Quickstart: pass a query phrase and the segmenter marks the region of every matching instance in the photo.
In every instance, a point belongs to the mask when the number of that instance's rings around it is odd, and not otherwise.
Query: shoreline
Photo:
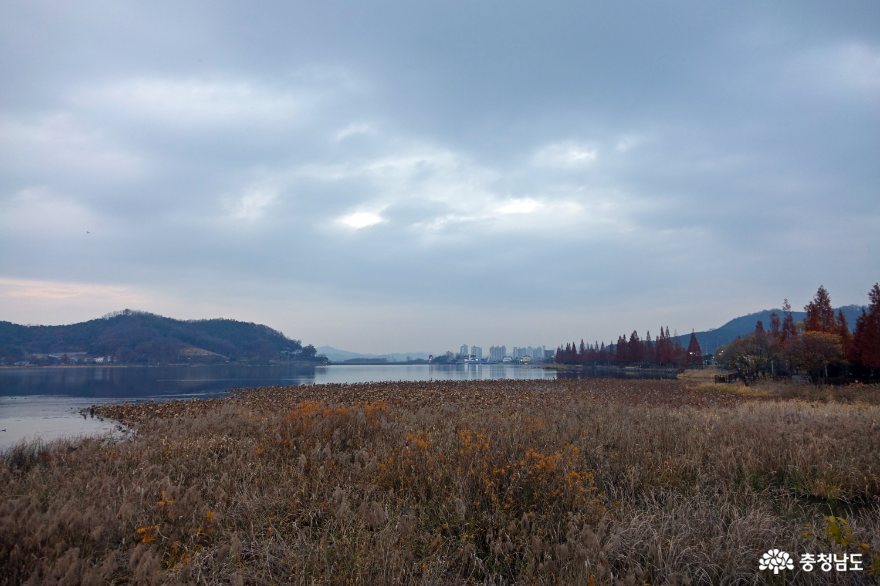
[[[631,366],[601,365],[545,364],[541,368],[548,370],[571,371],[606,370],[610,371],[629,372],[637,373],[640,372],[651,372],[678,373],[677,368],[650,367],[646,368]]]
[[[28,365],[24,366],[16,365],[1,365],[0,369],[7,370],[24,370],[74,368],[101,368],[105,369],[122,368],[161,368],[178,367],[182,368],[203,367],[214,367],[233,366],[237,367],[252,366],[327,366],[329,363],[319,363],[304,361],[282,362],[265,364],[259,363],[245,363],[241,362],[212,364],[187,363],[175,364],[110,364],[106,365],[102,364],[71,364],[41,365]]]

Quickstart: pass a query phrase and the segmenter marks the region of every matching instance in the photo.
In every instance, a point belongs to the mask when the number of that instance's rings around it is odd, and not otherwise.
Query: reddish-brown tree
[[[693,329],[686,355],[686,361],[690,364],[702,363],[702,350]]]
[[[781,321],[779,315],[775,311],[770,314],[770,333],[775,341],[778,343],[781,343]]]
[[[654,346],[649,330],[646,334],[646,339],[644,345],[644,361],[649,362],[656,362],[656,359]]]
[[[855,332],[852,343],[854,361],[863,366],[871,369],[880,368],[880,285],[876,284],[869,293],[870,304],[867,311],[863,310],[862,315],[857,319]]]
[[[634,330],[630,336],[627,346],[628,358],[630,362],[642,362],[644,358],[644,348],[636,330]]]
[[[673,342],[672,342],[668,326],[665,329],[661,328],[661,333],[663,336],[663,347],[660,351],[660,363],[668,364],[675,361],[675,350]]]
[[[625,363],[629,361],[627,344],[625,336],[619,336],[617,342],[615,346],[615,352],[614,361],[619,364]]]
[[[820,286],[813,300],[804,307],[807,314],[804,320],[804,331],[816,331],[828,333],[835,333],[837,329],[834,310],[831,305],[830,298],[826,289],[822,286]]]

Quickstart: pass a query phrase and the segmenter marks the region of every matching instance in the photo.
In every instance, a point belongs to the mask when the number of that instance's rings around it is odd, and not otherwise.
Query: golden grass
[[[772,392],[765,387],[747,386],[740,382],[733,383],[723,383],[719,384],[711,383],[698,384],[698,388],[707,392],[736,394],[744,397],[759,398],[771,398],[775,396]]]
[[[693,382],[709,380],[714,381],[714,376],[721,374],[719,369],[715,365],[701,369],[689,369],[677,375],[678,380],[694,381]]]
[[[880,550],[880,408],[873,405],[766,400],[698,388],[674,381],[490,381],[310,386],[244,391],[229,399],[95,408],[138,425],[134,441],[90,440],[19,446],[1,457],[0,474],[0,583],[401,584],[668,584],[774,583],[756,568],[760,555],[772,546],[791,552],[817,552],[865,545],[869,554]],[[865,574],[790,573],[797,583],[863,583]],[[829,511],[846,520],[829,530]],[[849,541],[835,540],[845,526]]]

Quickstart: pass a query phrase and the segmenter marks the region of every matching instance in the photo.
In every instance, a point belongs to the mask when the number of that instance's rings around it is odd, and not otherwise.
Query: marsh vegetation
[[[758,570],[759,557],[770,548],[799,553],[862,552],[866,572],[790,571],[796,583],[870,583],[880,565],[880,416],[877,387],[852,387],[841,394],[808,396],[769,385],[760,392],[738,393],[733,385],[716,388],[678,381],[568,379],[529,381],[447,381],[277,387],[237,391],[230,399],[98,406],[94,414],[124,421],[137,431],[133,440],[92,439],[16,446],[0,459],[0,584],[200,583],[521,584],[703,584],[774,583],[772,575]]]

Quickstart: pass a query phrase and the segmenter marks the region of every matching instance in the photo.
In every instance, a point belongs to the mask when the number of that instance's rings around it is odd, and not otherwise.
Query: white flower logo
[[[772,569],[774,574],[778,574],[780,570],[791,570],[794,568],[792,559],[788,553],[776,549],[772,549],[765,553],[764,553],[759,563],[759,569],[762,570]]]

